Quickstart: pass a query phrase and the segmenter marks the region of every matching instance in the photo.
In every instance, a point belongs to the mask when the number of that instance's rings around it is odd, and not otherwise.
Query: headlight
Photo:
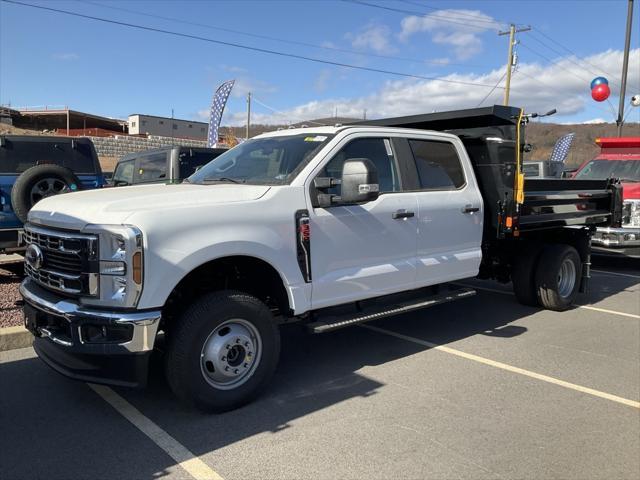
[[[134,226],[110,225],[87,225],[82,231],[99,236],[99,299],[82,299],[83,303],[90,305],[135,307],[141,295],[143,282],[143,239],[141,231]]]
[[[640,199],[630,199],[623,202],[622,226],[625,227],[637,228],[640,227]]]

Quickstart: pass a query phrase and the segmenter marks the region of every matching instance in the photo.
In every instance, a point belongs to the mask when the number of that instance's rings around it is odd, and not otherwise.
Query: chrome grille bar
[[[28,276],[43,287],[72,295],[81,295],[96,296],[98,292],[98,273],[93,271],[89,267],[91,261],[97,260],[98,246],[98,236],[47,229],[28,224],[24,228],[23,238],[26,246],[35,245],[42,251],[42,260],[41,265],[34,266],[25,261],[25,271]]]

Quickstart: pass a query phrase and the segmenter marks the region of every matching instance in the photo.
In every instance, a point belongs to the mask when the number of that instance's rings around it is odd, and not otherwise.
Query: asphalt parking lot
[[[594,272],[590,295],[580,298],[581,306],[561,314],[518,305],[506,286],[472,280],[467,283],[484,287],[476,297],[415,313],[312,337],[293,325],[283,332],[282,360],[271,388],[257,401],[241,409],[221,415],[204,415],[175,402],[156,364],[147,390],[135,391],[91,386],[65,379],[51,371],[28,349],[0,353],[0,479],[65,479],[226,478],[345,479],[487,478],[640,479],[640,268],[625,264],[600,264]]]

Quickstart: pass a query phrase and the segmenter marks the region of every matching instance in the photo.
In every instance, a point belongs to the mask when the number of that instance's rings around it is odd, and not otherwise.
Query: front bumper
[[[592,250],[596,253],[621,256],[640,257],[640,228],[623,228],[599,227],[592,238]]]
[[[20,292],[25,302],[24,309],[25,325],[35,336],[34,347],[41,359],[55,370],[69,377],[85,381],[126,386],[144,386],[146,382],[148,361],[154,345],[161,314],[160,310],[124,312],[88,309],[71,300],[55,295],[39,286],[32,280],[27,277],[20,286]],[[88,332],[106,332],[103,340],[86,337]],[[114,340],[109,338],[113,331],[122,338]]]

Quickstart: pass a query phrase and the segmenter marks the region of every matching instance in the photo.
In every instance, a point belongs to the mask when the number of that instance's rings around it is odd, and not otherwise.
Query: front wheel
[[[177,396],[203,410],[210,411],[223,411],[236,408],[251,401],[266,386],[273,375],[278,362],[280,343],[279,330],[268,307],[255,297],[240,292],[227,290],[205,295],[199,299],[178,319],[170,334],[166,358],[166,372],[169,384]]]
[[[542,252],[537,265],[535,278],[537,295],[541,306],[549,310],[562,311],[567,310],[573,303],[579,289],[582,271],[582,266],[579,254],[573,246],[558,244],[548,245]]]

